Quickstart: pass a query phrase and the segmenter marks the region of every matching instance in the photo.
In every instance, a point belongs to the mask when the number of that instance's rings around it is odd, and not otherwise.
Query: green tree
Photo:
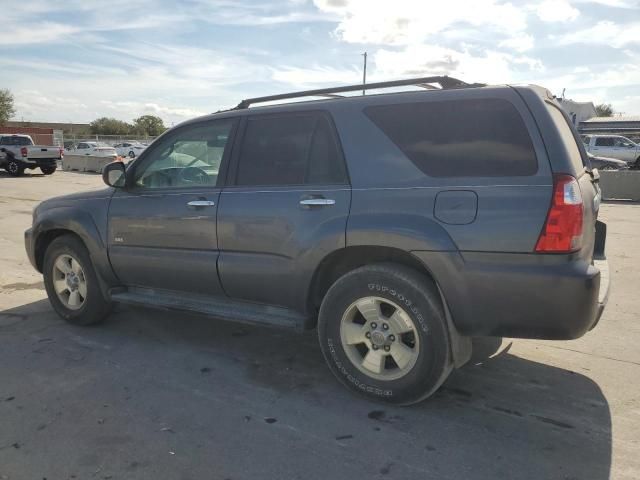
[[[137,118],[133,120],[133,126],[136,132],[136,133],[149,136],[157,136],[164,132],[166,128],[161,118],[153,115],[144,115]]]
[[[14,97],[8,89],[0,89],[0,126],[5,124],[15,113],[14,102]]]
[[[614,111],[612,105],[610,104],[600,104],[595,107],[596,111],[596,115],[599,117],[609,117],[613,116]]]
[[[129,135],[134,127],[126,122],[113,118],[101,117],[90,123],[91,133],[102,135]]]

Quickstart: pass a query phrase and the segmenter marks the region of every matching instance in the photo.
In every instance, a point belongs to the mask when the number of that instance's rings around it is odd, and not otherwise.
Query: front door
[[[304,310],[307,288],[316,266],[327,254],[345,246],[346,223],[350,206],[351,194],[343,158],[339,148],[332,122],[328,114],[317,112],[305,112],[274,115],[253,115],[246,118],[238,153],[234,153],[233,167],[230,173],[230,185],[221,192],[218,216],[218,228],[220,251],[219,270],[224,291],[232,298]]]
[[[128,173],[128,188],[119,190],[113,196],[109,211],[109,257],[113,268],[123,285],[213,295],[222,294],[217,272],[218,246],[216,226],[216,217],[220,191],[219,173],[226,163],[235,123],[232,118],[190,124],[169,133],[153,144],[138,160],[131,164],[132,171]]]

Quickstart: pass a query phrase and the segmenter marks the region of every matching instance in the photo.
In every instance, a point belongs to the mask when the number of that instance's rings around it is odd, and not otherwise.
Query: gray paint
[[[595,236],[594,186],[590,174],[577,171],[545,105],[551,95],[538,87],[491,87],[403,93],[318,101],[223,112],[181,124],[264,113],[314,111],[327,111],[335,123],[350,175],[351,185],[277,188],[224,186],[198,191],[155,191],[149,196],[122,189],[114,195],[107,223],[108,194],[80,202],[70,197],[53,200],[39,208],[26,248],[32,250],[32,238],[49,228],[70,228],[86,240],[92,257],[99,259],[98,268],[110,286],[131,285],[206,295],[212,303],[221,298],[285,307],[307,316],[307,300],[316,269],[325,258],[345,247],[388,247],[409,252],[434,276],[452,313],[454,325],[466,334],[506,334],[525,337],[570,338],[581,335],[597,319],[599,272],[590,264]],[[520,113],[531,137],[538,160],[537,174],[525,177],[433,179],[420,172],[362,112],[365,107],[384,103],[498,98],[509,100]],[[573,255],[535,255],[533,250],[546,216],[552,193],[552,172],[570,174],[578,177],[585,203],[584,248]],[[333,206],[304,208],[298,202],[307,195],[320,195],[337,200]],[[187,209],[187,201],[204,197],[217,203],[205,212]],[[60,205],[70,206],[61,219],[47,220]],[[149,149],[129,169],[144,162]]]

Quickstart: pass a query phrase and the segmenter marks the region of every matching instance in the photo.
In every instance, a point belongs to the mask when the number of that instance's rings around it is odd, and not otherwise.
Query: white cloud
[[[566,33],[552,38],[560,45],[583,44],[597,44],[608,45],[618,48],[633,44],[640,44],[640,37],[637,32],[640,30],[640,22],[629,23],[622,25],[617,24],[612,21],[601,21],[593,26],[572,32]]]
[[[459,51],[453,49],[436,46],[423,45],[409,47],[400,51],[381,49],[374,53],[374,60],[376,67],[376,73],[385,78],[389,77],[398,78],[405,76],[442,75],[450,75],[469,82],[494,83],[505,83],[513,81],[521,81],[520,77],[513,71],[518,70],[533,71],[537,73],[543,71],[543,67],[540,61],[526,56],[520,56],[494,51],[487,51],[481,54],[474,54],[467,50]]]
[[[500,47],[519,52],[524,52],[533,48],[535,41],[533,36],[528,34],[523,34],[518,36],[514,36],[501,41],[498,45]]]
[[[360,82],[362,74],[361,69],[341,69],[316,65],[302,67],[286,66],[278,68],[273,67],[271,76],[274,81],[285,83],[300,89],[329,84],[355,84]]]
[[[560,22],[573,21],[578,17],[580,13],[578,9],[574,7],[566,0],[546,0],[536,6],[536,11],[537,15],[542,21],[549,22]]]
[[[2,33],[0,36],[0,46],[27,44],[48,43],[56,41],[62,38],[67,38],[71,35],[78,32],[78,28],[69,25],[50,22],[41,22],[35,25],[31,24],[26,25],[18,23],[3,22]]]
[[[423,41],[428,37],[460,24],[466,24],[511,35],[524,31],[526,27],[526,11],[509,3],[499,3],[493,0],[479,0],[472,2],[465,0],[450,0],[446,2],[427,2],[423,0],[400,0],[380,2],[372,2],[368,0],[314,0],[315,4],[320,10],[338,15],[340,21],[334,33],[342,40],[351,43],[363,43],[391,45],[412,45]]]

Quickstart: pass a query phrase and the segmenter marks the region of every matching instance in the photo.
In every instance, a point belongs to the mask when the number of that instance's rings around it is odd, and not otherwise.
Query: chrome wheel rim
[[[75,258],[68,254],[60,254],[53,263],[53,286],[58,298],[66,308],[73,310],[77,310],[81,308],[86,300],[87,292],[87,284],[85,275],[82,266]]]
[[[420,341],[415,323],[405,310],[395,303],[384,298],[371,296],[358,299],[347,308],[341,320],[340,331],[341,344],[348,358],[357,369],[369,377],[379,380],[396,380],[408,374],[416,364],[420,350]]]

